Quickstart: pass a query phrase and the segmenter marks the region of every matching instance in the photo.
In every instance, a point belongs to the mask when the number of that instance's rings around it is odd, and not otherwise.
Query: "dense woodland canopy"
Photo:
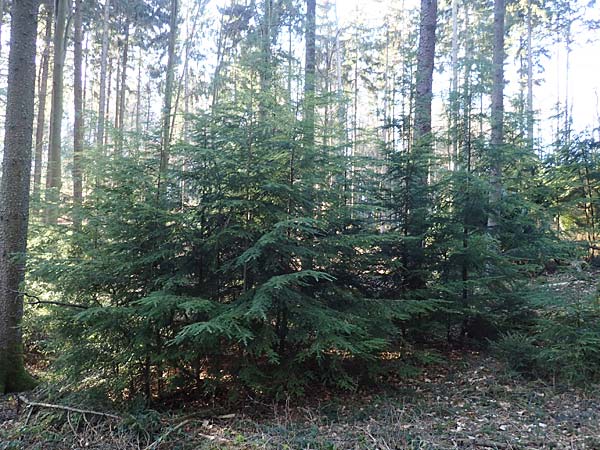
[[[555,304],[547,315],[534,279],[563,266],[597,265],[600,257],[600,116],[590,128],[578,128],[569,90],[570,52],[577,45],[597,45],[600,22],[595,2],[552,0],[459,0],[385,1],[376,25],[360,14],[341,18],[333,0],[0,0],[0,110],[4,136],[0,213],[0,393],[28,389],[34,382],[24,369],[23,354],[35,353],[50,362],[48,379],[76,381],[77,389],[99,391],[113,400],[158,400],[176,393],[235,396],[248,391],[270,396],[299,395],[315,384],[347,389],[377,381],[391,372],[402,379],[441,357],[440,348],[490,345],[524,375],[582,382],[600,379],[600,314],[593,298],[575,308]],[[545,82],[544,67],[559,48],[564,56],[559,63],[563,84],[557,89]],[[541,109],[536,99],[556,95],[553,110]]]

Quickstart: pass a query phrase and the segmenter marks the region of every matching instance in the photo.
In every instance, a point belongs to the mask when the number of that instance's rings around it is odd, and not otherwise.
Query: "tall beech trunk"
[[[83,199],[82,163],[83,143],[83,85],[82,75],[83,53],[82,43],[83,39],[82,12],[82,0],[75,0],[74,23],[74,86],[73,90],[74,100],[74,132],[73,165],[72,173],[73,179],[73,200],[74,204],[73,217],[74,228],[79,229],[81,224],[80,210]]]
[[[53,1],[49,0],[44,3],[45,9],[45,24],[44,47],[41,58],[40,65],[40,75],[38,91],[38,108],[35,138],[34,168],[33,185],[33,198],[36,202],[40,200],[42,173],[43,147],[44,141],[46,117],[46,102],[48,81],[50,53],[52,39]]]
[[[57,223],[60,197],[60,191],[62,184],[61,155],[61,134],[63,110],[63,77],[65,53],[65,38],[67,11],[69,0],[56,0],[55,5],[54,55],[53,68],[50,132],[46,186],[46,198],[47,204],[46,219],[47,223],[53,224]]]
[[[14,0],[11,9],[11,29],[8,71],[8,79],[3,164],[3,176],[0,185],[0,394],[30,389],[36,383],[25,371],[23,361],[21,321],[23,313],[23,296],[20,292],[24,280],[25,258],[29,212],[29,200],[31,169],[31,154],[34,112],[35,70],[38,0]]]
[[[106,77],[108,58],[109,36],[108,30],[110,14],[110,0],[105,0],[103,12],[103,20],[102,43],[100,65],[100,82],[99,91],[98,114],[98,124],[96,138],[96,143],[99,154],[104,155],[104,142],[105,130],[106,108]]]
[[[165,83],[164,102],[162,122],[163,123],[159,177],[159,190],[168,168],[169,158],[169,150],[171,131],[171,113],[173,93],[175,62],[175,45],[177,37],[178,0],[171,0],[170,23],[170,31],[168,45],[168,57],[166,78]]]
[[[490,210],[487,223],[488,231],[493,232],[498,224],[498,211],[502,193],[502,160],[504,133],[503,127],[504,111],[504,60],[505,56],[504,47],[505,19],[505,0],[494,0],[494,13],[492,69],[492,80],[491,113],[490,117],[491,127],[490,158],[490,191],[489,196]]]

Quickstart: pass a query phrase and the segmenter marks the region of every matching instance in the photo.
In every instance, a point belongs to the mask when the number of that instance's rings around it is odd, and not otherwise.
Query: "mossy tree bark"
[[[29,212],[29,193],[30,187],[35,81],[35,61],[37,26],[38,0],[14,0],[11,7],[11,29],[3,165],[3,176],[0,185],[0,393],[26,390],[34,386],[34,380],[24,370],[23,359],[21,322],[23,311],[23,299],[19,291],[24,278],[24,256],[26,249]]]

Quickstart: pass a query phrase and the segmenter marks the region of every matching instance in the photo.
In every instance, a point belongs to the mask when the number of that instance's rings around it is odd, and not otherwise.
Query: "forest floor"
[[[600,387],[574,388],[527,380],[510,374],[505,367],[490,355],[482,352],[447,351],[445,364],[428,368],[416,378],[350,394],[314,393],[306,400],[275,403],[265,403],[250,399],[236,410],[206,409],[206,405],[187,405],[186,410],[147,414],[145,420],[124,418],[120,420],[37,406],[33,408],[18,402],[14,397],[0,397],[0,450],[95,449],[99,450],[130,449],[146,450],[191,449],[233,450],[286,449],[356,450],[361,449],[581,449],[600,450]],[[578,294],[596,284],[570,280],[554,279],[548,288],[562,291],[575,290]]]
[[[417,380],[373,393],[360,393],[322,400],[316,403],[293,406],[288,402],[278,404],[248,403],[233,416],[177,415],[164,413],[155,418],[154,428],[158,430],[152,437],[120,425],[115,420],[88,416],[85,420],[78,414],[39,408],[32,414],[23,404],[18,415],[14,398],[4,398],[0,403],[0,449],[143,449],[147,450],[170,449],[382,449],[600,449],[600,389],[586,389],[560,388],[538,382],[530,382],[508,376],[504,368],[491,357],[475,352],[466,354],[449,355],[451,364],[443,370],[437,368],[431,373],[424,372]]]

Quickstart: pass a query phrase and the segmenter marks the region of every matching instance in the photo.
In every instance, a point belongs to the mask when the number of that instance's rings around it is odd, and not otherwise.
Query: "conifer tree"
[[[31,170],[31,157],[34,109],[35,75],[35,60],[37,29],[37,19],[39,3],[37,0],[12,1],[11,12],[11,30],[9,60],[9,70],[2,178],[0,185],[0,394],[30,389],[34,385],[33,380],[24,369],[21,320],[23,313],[23,304],[22,283],[24,279],[25,263],[24,257],[27,245],[27,237],[29,210],[29,197]]]

